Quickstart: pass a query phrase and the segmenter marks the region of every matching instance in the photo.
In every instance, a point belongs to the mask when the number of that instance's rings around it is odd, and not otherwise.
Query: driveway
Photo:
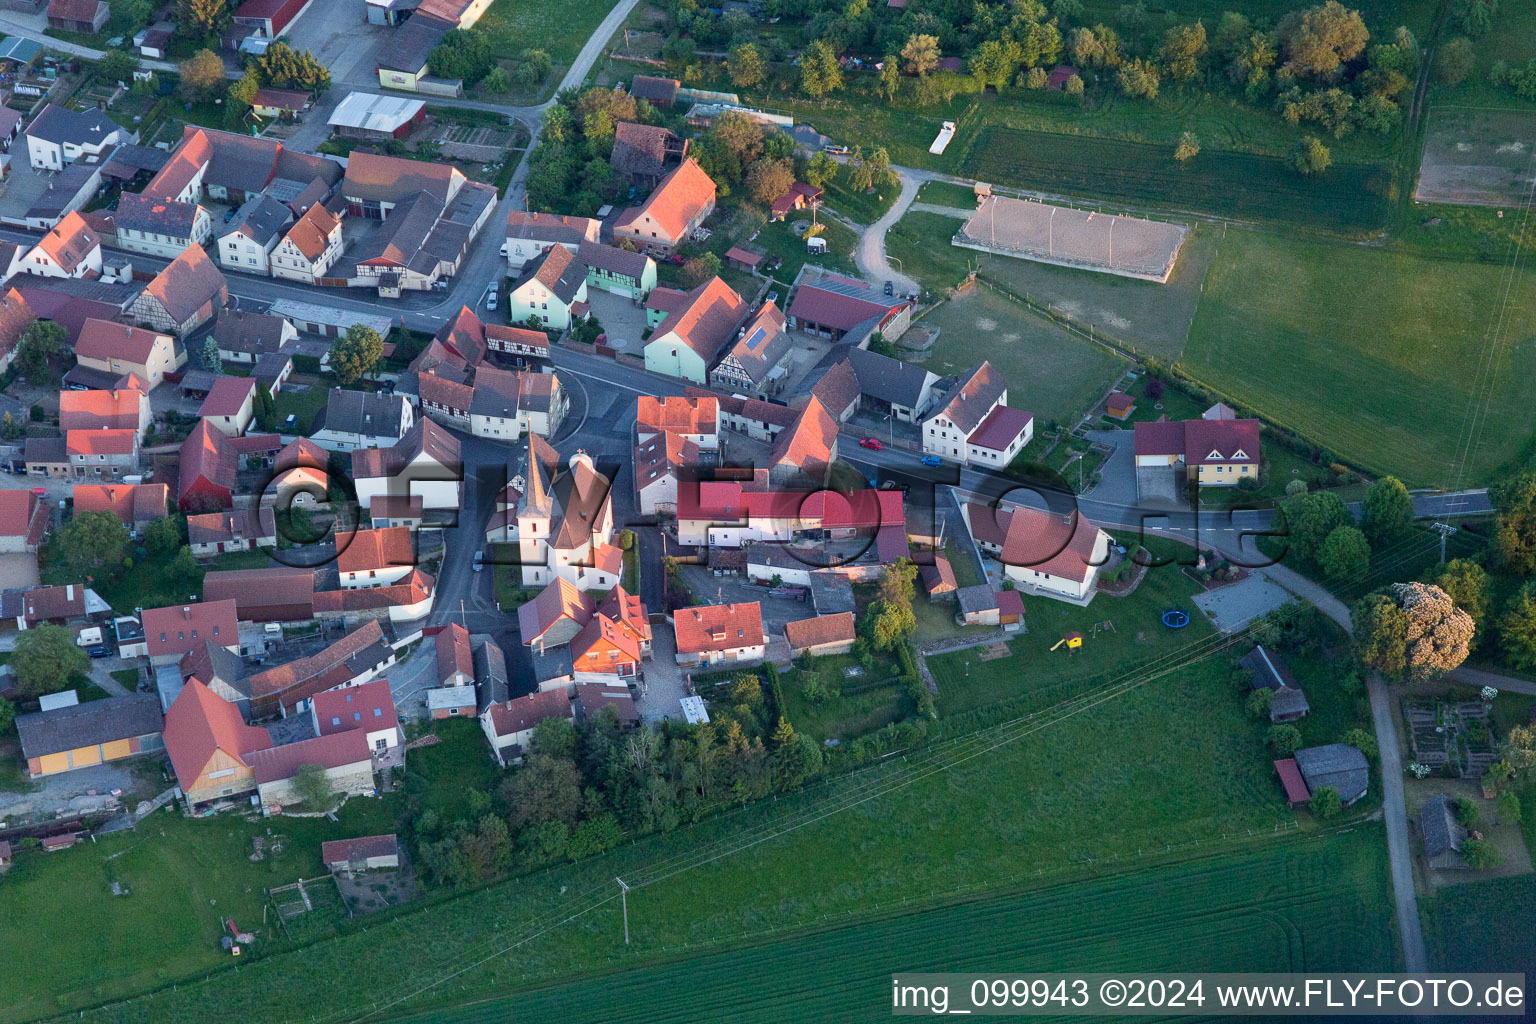
[[[676,720],[682,718],[680,701],[687,693],[686,673],[676,662],[675,636],[671,625],[664,623],[653,628],[652,659],[642,664],[642,679],[636,706],[646,724],[653,724],[669,718]]]
[[[886,233],[909,209],[922,183],[936,176],[928,172],[904,168],[892,168],[899,174],[901,185],[900,193],[890,209],[861,233],[855,252],[855,262],[860,272],[873,282],[893,281],[898,290],[904,293],[918,290],[920,286],[915,280],[895,270],[888,260],[884,242]]]
[[[1088,432],[1088,437],[1093,441],[1113,446],[1115,450],[1100,468],[1101,478],[1090,494],[1094,500],[1117,505],[1133,506],[1137,504],[1137,486],[1134,453],[1134,432],[1127,430],[1098,430]]]
[[[642,336],[646,328],[646,312],[644,307],[625,297],[599,289],[588,288],[588,300],[592,310],[607,335],[607,344],[620,351],[636,355],[643,355],[644,343]]]

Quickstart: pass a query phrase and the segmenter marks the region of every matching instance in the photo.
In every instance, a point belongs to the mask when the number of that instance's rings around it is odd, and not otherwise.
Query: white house
[[[414,422],[414,409],[406,397],[392,394],[378,395],[368,392],[333,388],[328,396],[326,409],[319,428],[311,432],[311,440],[325,448],[335,451],[390,447],[395,444],[408,433]]]
[[[215,245],[220,267],[260,276],[270,276],[271,255],[285,236],[285,231],[293,218],[287,206],[265,195],[259,195],[247,201],[221,230]]]
[[[99,157],[106,151],[124,143],[137,143],[137,133],[121,127],[99,109],[76,111],[50,103],[25,130],[30,165],[37,170],[58,170],[83,158]]]
[[[564,247],[556,246],[531,260],[509,293],[509,316],[512,322],[520,324],[535,316],[547,328],[562,330],[570,326],[573,316],[573,306],[587,302],[587,282],[586,267]]]
[[[1007,407],[1007,383],[990,363],[984,360],[939,397],[933,410],[922,420],[923,452],[962,464],[979,464],[1003,468],[1029,443],[1033,432],[1033,418],[1029,413]]]
[[[582,242],[596,243],[600,240],[601,222],[591,218],[564,216],[513,209],[508,213],[506,237],[502,250],[511,271],[520,272],[528,262],[557,244],[576,254]]]
[[[271,253],[270,264],[272,276],[314,284],[318,283],[343,252],[343,237],[340,218],[326,210],[323,205],[315,203],[293,224]]]
[[[546,719],[573,719],[574,713],[568,688],[559,687],[488,705],[480,716],[481,725],[490,745],[493,758],[503,766],[519,762],[536,726]]]
[[[71,211],[45,233],[42,239],[19,259],[16,270],[37,276],[74,279],[99,277],[103,268],[101,239],[78,212]]]
[[[190,246],[206,244],[212,238],[212,222],[207,210],[195,202],[184,202],[124,192],[120,197],[114,220],[120,248],[175,260]]]
[[[995,507],[970,501],[961,509],[970,531],[982,551],[999,560],[1004,575],[1024,591],[1084,605],[1091,601],[1098,574],[1109,558],[1110,535],[1077,512],[1061,514],[1008,503]]]
[[[365,510],[369,509],[374,498],[383,495],[408,498],[419,495],[424,510],[460,509],[460,480],[463,472],[459,443],[453,435],[429,419],[421,418],[399,442],[392,447],[359,449],[351,452],[351,469],[359,505]]]

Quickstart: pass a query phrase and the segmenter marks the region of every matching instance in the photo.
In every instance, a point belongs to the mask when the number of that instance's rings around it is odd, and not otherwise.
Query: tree
[[[1439,572],[1431,581],[1450,596],[1456,605],[1471,617],[1475,628],[1481,631],[1490,611],[1491,593],[1491,581],[1488,574],[1479,563],[1470,559],[1461,558],[1452,560],[1441,567]]]
[[[1331,152],[1314,136],[1308,135],[1296,140],[1287,154],[1287,163],[1295,171],[1304,176],[1316,176],[1326,171],[1331,164]]]
[[[1043,67],[1036,67],[1029,69],[1024,78],[1025,87],[1037,91],[1046,88],[1049,83],[1049,74]]]
[[[24,329],[14,360],[19,373],[30,381],[41,382],[52,379],[51,360],[63,353],[67,334],[63,326],[51,320],[35,320]]]
[[[815,188],[822,189],[835,178],[839,165],[835,158],[824,151],[818,151],[808,160],[804,175],[804,180]]]
[[[1169,77],[1176,82],[1187,82],[1200,75],[1201,63],[1207,51],[1207,36],[1202,22],[1197,20],[1193,25],[1173,26],[1166,31],[1162,45],[1158,52],[1158,59],[1168,71]]]
[[[511,79],[504,67],[498,64],[490,69],[480,81],[481,86],[491,93],[503,94],[509,91],[511,87]]]
[[[317,764],[304,764],[299,766],[293,777],[292,786],[300,801],[312,810],[317,811],[332,809],[337,796],[328,772],[324,766]]]
[[[686,287],[693,288],[710,280],[719,275],[721,264],[719,257],[713,253],[706,252],[702,255],[689,260],[683,266],[681,272],[682,281]]]
[[[760,159],[748,169],[745,182],[749,194],[754,201],[767,205],[788,192],[794,183],[793,161],[786,159],[774,160]]]
[[[1320,820],[1328,820],[1338,816],[1343,810],[1342,800],[1336,787],[1322,786],[1312,793],[1309,803],[1309,808],[1313,815]]]
[[[915,33],[908,38],[901,51],[902,67],[907,74],[921,77],[930,73],[936,69],[940,56],[939,39],[934,35]]]
[[[1245,702],[1245,710],[1250,717],[1262,720],[1269,720],[1274,696],[1273,691],[1266,687],[1260,687],[1250,692]]]
[[[217,339],[210,335],[205,339],[199,355],[199,360],[203,369],[217,374],[222,372],[222,357],[220,353],[220,347]]]
[[[152,522],[144,529],[143,540],[147,551],[151,556],[162,560],[173,556],[183,545],[182,526],[183,520],[178,516],[165,516]]]
[[[1374,546],[1382,547],[1400,540],[1411,526],[1414,518],[1414,508],[1412,499],[1403,483],[1394,476],[1385,476],[1372,485],[1365,496],[1363,504],[1362,527],[1367,537]]]
[[[259,430],[266,433],[275,432],[278,424],[275,404],[271,395],[265,386],[258,386],[255,390],[253,406],[254,417]]]
[[[1508,763],[1510,770],[1517,773],[1525,773],[1536,767],[1536,725],[1516,725],[1511,728],[1500,752],[1503,760]]]
[[[253,58],[251,63],[264,83],[273,87],[298,89],[317,94],[330,88],[330,71],[307,50],[297,54],[284,40],[278,40],[270,45],[263,53]]]
[[[985,40],[969,58],[968,70],[972,77],[983,87],[1001,88],[1008,83],[1022,58],[1022,50],[1018,43],[1011,41]]]
[[[1346,525],[1337,527],[1329,533],[1319,553],[1318,562],[1330,580],[1338,582],[1362,578],[1369,568],[1371,549],[1364,533],[1354,526]]]
[[[1536,571],[1536,470],[1528,470],[1500,480],[1489,488],[1488,497],[1495,511],[1495,525],[1492,548],[1496,565],[1509,572],[1521,575],[1530,575]]]
[[[1449,40],[1437,47],[1433,67],[1433,74],[1438,82],[1449,87],[1459,86],[1472,71],[1476,59],[1471,41],[1464,37],[1457,37]]]
[[[1521,670],[1536,668],[1536,580],[1524,584],[1508,601],[1498,623],[1498,644],[1508,661]]]
[[[449,79],[461,79],[472,83],[477,82],[489,71],[493,62],[490,41],[483,31],[473,28],[462,29],[456,28],[446,32],[428,56],[428,66],[434,75]]]
[[[761,126],[746,114],[736,111],[729,111],[715,119],[708,132],[708,139],[732,159],[738,169],[731,179],[739,182],[743,171],[760,158],[763,150],[763,131]]]
[[[1498,0],[1453,0],[1449,10],[1451,18],[1463,32],[1470,36],[1476,37],[1485,34],[1491,27],[1493,19],[1497,12],[1499,4]]]
[[[1290,757],[1301,744],[1301,737],[1299,732],[1293,725],[1281,723],[1270,726],[1266,733],[1266,743],[1272,753],[1279,758]]]
[[[820,98],[843,87],[842,68],[838,62],[836,52],[828,42],[818,39],[805,48],[801,55],[801,88],[809,97]]]
[[[1522,804],[1517,794],[1512,790],[1507,789],[1499,793],[1496,799],[1496,807],[1500,823],[1518,825],[1522,820]],[[0,707],[0,731],[4,728],[4,710]]]
[[[77,644],[71,630],[61,626],[44,624],[27,629],[18,635],[8,664],[15,676],[17,690],[23,697],[34,698],[70,687],[75,677],[85,675],[89,668],[89,657]]]
[[[507,809],[511,823],[516,828],[543,822],[559,822],[573,828],[582,816],[583,800],[581,775],[574,762],[568,758],[552,756],[546,753],[533,753],[524,759],[524,764],[498,788],[498,797]]]
[[[1462,844],[1461,849],[1462,857],[1468,868],[1475,870],[1487,870],[1497,867],[1503,863],[1504,855],[1498,847],[1488,840],[1465,839]]]
[[[189,39],[202,39],[218,35],[230,26],[232,19],[231,0],[177,0],[176,20],[178,34]]]
[[[1116,76],[1117,85],[1125,95],[1132,98],[1155,99],[1159,91],[1160,75],[1155,66],[1137,57],[1118,68]]]
[[[884,651],[893,649],[906,640],[916,630],[915,614],[910,606],[892,605],[883,605],[877,615],[872,628],[872,636],[875,648]]]
[[[1185,163],[1194,158],[1200,152],[1200,144],[1196,135],[1191,131],[1183,131],[1174,155],[1176,160],[1181,163]]]
[[[900,80],[900,67],[898,63],[898,57],[894,55],[887,55],[883,58],[879,71],[879,93],[888,103],[896,98]]]
[[[883,603],[910,606],[915,594],[916,565],[909,559],[901,558],[883,569],[880,582],[880,599]]]
[[[114,513],[107,511],[86,511],[78,514],[54,534],[46,549],[46,560],[72,576],[89,578],[93,573],[108,576],[120,570],[129,558],[131,543],[126,527]]]
[[[1227,67],[1228,80],[1233,84],[1242,87],[1247,98],[1253,102],[1269,90],[1271,82],[1271,72],[1279,57],[1275,43],[1270,36],[1262,32],[1253,32],[1239,48]]]
[[[0,698],[0,734],[4,733],[10,729],[14,721],[16,714],[15,705],[10,701],[4,698]]]
[[[342,385],[349,385],[372,371],[383,355],[383,340],[375,329],[362,324],[355,324],[333,342],[329,354],[330,368]]]
[[[22,427],[10,411],[6,411],[0,419],[0,438],[13,441],[21,438],[23,431]]]
[[[731,47],[727,60],[727,66],[732,84],[742,88],[749,88],[760,84],[767,76],[767,64],[757,46],[748,41]]]
[[[1281,506],[1290,547],[1300,558],[1316,563],[1320,557],[1323,544],[1331,533],[1339,527],[1354,524],[1348,508],[1338,496],[1332,492],[1320,491],[1289,498]]]
[[[1428,679],[1458,667],[1467,658],[1474,629],[1471,617],[1457,607],[1442,589],[1426,583],[1401,583],[1359,600],[1351,611],[1357,657],[1365,664],[1392,678]]]
[[[1075,96],[1082,96],[1085,88],[1083,80],[1079,75],[1073,74],[1067,79],[1065,91],[1068,95]]]
[[[1346,744],[1359,750],[1370,760],[1375,761],[1379,755],[1379,744],[1374,734],[1368,730],[1360,728],[1348,730],[1344,735],[1342,741]]]
[[[1280,21],[1276,31],[1289,64],[1300,75],[1329,79],[1339,73],[1343,65],[1360,55],[1369,39],[1369,33],[1359,13],[1344,6],[1336,0],[1328,0],[1324,4],[1288,15]]]
[[[1351,618],[1355,656],[1362,663],[1389,677],[1396,677],[1403,672],[1405,664],[1405,649],[1408,627],[1406,615],[1393,599],[1385,593],[1374,593],[1361,598],[1351,609]]]
[[[96,70],[107,82],[128,83],[133,81],[134,72],[138,70],[140,65],[138,57],[126,50],[107,50],[96,64]]]
[[[223,62],[213,50],[203,49],[179,64],[179,74],[178,95],[187,103],[199,103],[212,100],[223,95],[227,89]]]

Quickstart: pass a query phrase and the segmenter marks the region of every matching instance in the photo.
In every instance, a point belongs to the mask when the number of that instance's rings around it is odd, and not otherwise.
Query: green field
[[[1526,410],[1536,401],[1536,377],[1520,370],[1536,360],[1536,308],[1531,303],[1533,276],[1527,269],[1508,279],[1504,266],[1430,259],[1392,250],[1283,238],[1266,232],[1230,230],[1208,277],[1182,366],[1196,378],[1274,422],[1298,431],[1374,473],[1395,473],[1410,486],[1479,485],[1496,470],[1528,453],[1531,436]],[[1468,460],[1458,454],[1458,442],[1496,321],[1503,313],[1492,393],[1479,396],[1479,444]]]
[[[921,365],[941,375],[964,372],[984,358],[991,361],[1010,384],[1009,404],[1033,412],[1037,418],[1036,431],[1051,421],[1069,422],[1086,412],[1124,370],[1125,360],[1059,327],[1025,307],[983,286],[946,302],[922,317],[922,322],[938,326],[941,332],[932,352]]]
[[[980,180],[1057,194],[1096,196],[1107,200],[1202,212],[1243,219],[1286,221],[1345,234],[1363,234],[1385,227],[1391,183],[1390,164],[1336,162],[1325,175],[1309,180],[1296,175],[1277,157],[1206,149],[1182,167],[1173,157],[1173,145],[989,127],[981,131],[961,166],[961,173]]]
[[[596,1020],[869,1021],[890,1014],[890,974],[901,972],[962,971],[1383,970],[1397,961],[1382,836],[1373,828],[1231,855],[966,902],[714,952],[577,982],[407,1018],[418,1024],[454,1022]]]
[[[490,39],[492,52],[499,56],[516,56],[526,49],[542,49],[549,53],[559,72],[568,66],[615,4],[609,0],[496,0],[474,26]]]

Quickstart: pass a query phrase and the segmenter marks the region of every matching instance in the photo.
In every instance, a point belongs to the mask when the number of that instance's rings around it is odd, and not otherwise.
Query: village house
[[[668,174],[640,206],[625,210],[614,223],[613,236],[617,240],[629,240],[641,251],[670,253],[702,224],[715,209],[716,185],[692,158],[684,158],[680,164]]]
[[[21,489],[0,489],[0,553],[15,554],[36,552],[43,542],[50,522],[50,506],[35,494]]]
[[[101,275],[103,264],[100,236],[79,213],[71,211],[45,233],[40,241],[20,257],[16,269],[21,272],[43,277],[70,279],[93,279]]]
[[[572,677],[579,682],[598,682],[608,679],[624,680],[636,677],[640,671],[642,656],[638,641],[631,633],[609,616],[600,612],[595,614],[571,641]]]
[[[344,247],[341,220],[319,203],[314,203],[292,225],[271,253],[269,263],[272,276],[313,285],[321,283],[343,252]]]
[[[680,487],[676,520],[677,541],[683,545],[714,548],[734,548],[760,542],[787,542],[803,536],[831,540],[874,537],[884,527],[905,525],[900,491],[865,489],[845,493],[822,490],[777,488],[751,491],[738,481],[704,481]]]
[[[183,337],[209,320],[228,303],[228,287],[223,275],[201,247],[194,245],[187,248],[152,279],[133,302],[129,310],[131,316],[159,331],[171,332]]]
[[[395,394],[375,394],[371,392],[332,388],[327,397],[326,408],[311,431],[310,438],[318,446],[334,451],[348,451],[373,448],[387,448],[396,444],[411,431],[415,421],[412,405],[404,396]]]
[[[110,608],[95,592],[80,584],[66,584],[55,586],[38,586],[0,591],[0,617],[20,631],[42,624],[63,625],[110,613]]]
[[[109,4],[102,0],[50,0],[46,11],[47,25],[51,30],[89,34],[100,32],[108,19],[110,12]]]
[[[743,664],[761,661],[767,653],[759,602],[700,606],[680,609],[675,613],[676,659],[679,665],[690,667],[707,667],[718,664]]]
[[[535,317],[548,329],[563,330],[571,326],[573,319],[583,316],[587,297],[587,268],[565,247],[556,245],[528,261],[520,277],[513,284],[508,293],[509,317],[514,323],[521,323]]]
[[[789,190],[772,201],[769,211],[769,219],[773,221],[782,221],[792,212],[819,209],[825,195],[822,189],[796,180]]]
[[[1144,493],[1166,490],[1167,474],[1172,471],[1174,494],[1179,494],[1187,481],[1198,481],[1201,486],[1236,486],[1244,480],[1258,481],[1260,466],[1260,423],[1257,419],[1204,418],[1197,420],[1144,422],[1135,424],[1135,453],[1138,487]]]
[[[413,531],[402,526],[382,529],[358,530],[347,540],[339,541],[335,565],[343,588],[375,587],[392,585],[410,573],[416,565]]]
[[[187,516],[188,544],[195,557],[206,557],[232,552],[255,550],[262,548],[275,549],[278,541],[274,506],[245,504],[221,511]]]
[[[211,641],[231,652],[238,652],[240,641],[235,603],[232,599],[148,609],[144,610],[142,619],[149,659],[152,665],[175,664],[185,655],[201,649],[205,641]]]
[[[555,689],[531,693],[521,697],[490,704],[479,716],[483,730],[491,747],[492,756],[499,765],[506,766],[519,763],[536,726],[541,722],[550,719],[574,719],[574,711],[569,693],[562,687]]]
[[[79,364],[114,377],[136,373],[151,390],[164,382],[166,374],[178,371],[186,362],[186,352],[180,349],[171,334],[98,319],[86,319],[75,343],[75,354]]]
[[[78,111],[49,103],[24,131],[30,164],[36,170],[57,171],[84,158],[101,157],[103,153],[120,144],[138,142],[138,134],[116,124],[104,111],[94,108]]]
[[[630,96],[637,100],[643,99],[657,107],[665,109],[670,108],[674,105],[681,82],[670,78],[642,75],[635,75],[630,86]]]
[[[678,136],[664,127],[625,122],[614,124],[614,139],[609,159],[616,176],[627,184],[643,191],[655,189],[665,177],[687,157],[690,140]]]
[[[205,575],[203,583],[204,600],[234,599],[236,605],[238,622],[303,622],[314,618],[313,603],[316,570],[302,567],[272,566],[265,568],[211,571]]]
[[[142,433],[152,423],[152,414],[148,394],[135,389],[115,389],[109,390],[75,391],[66,390],[59,393],[59,426],[62,431],[102,429],[132,429]]]
[[[198,416],[220,431],[231,437],[243,435],[254,419],[254,402],[257,384],[252,378],[221,376],[214,383],[198,410]]]
[[[354,450],[351,454],[351,471],[359,505],[366,511],[376,496],[420,496],[424,510],[458,509],[460,505],[460,483],[462,468],[459,443],[453,435],[429,419],[421,418],[393,447]]]
[[[175,773],[178,791],[189,813],[202,813],[218,803],[232,803],[254,793],[258,789],[250,755],[273,746],[267,729],[246,724],[238,706],[218,696],[196,676],[186,681],[164,716],[164,746]]]
[[[778,434],[767,460],[769,479],[775,485],[804,485],[827,486],[831,467],[836,458],[839,425],[819,400],[812,396],[792,423]]]
[[[905,423],[918,423],[921,415],[929,406],[940,378],[924,368],[861,348],[850,348],[843,355],[858,382],[860,410],[879,418],[888,416]]]
[[[673,306],[658,323],[644,348],[646,370],[704,385],[709,380],[709,371],[725,348],[733,341],[738,326],[750,311],[746,302],[718,276],[677,297]],[[658,289],[651,294],[653,299],[666,290]]]
[[[470,635],[464,627],[455,622],[445,627],[433,638],[437,686],[442,687],[456,687],[472,684],[474,679],[473,649]]]
[[[641,303],[657,285],[657,267],[655,261],[641,253],[595,242],[583,241],[576,251],[578,261],[586,267],[588,288],[597,288]]]
[[[262,357],[277,353],[296,342],[299,336],[296,329],[286,318],[269,314],[226,309],[219,312],[212,335],[219,348],[220,357],[224,362],[254,366]]]
[[[309,700],[309,710],[315,731],[322,737],[353,730],[362,731],[375,768],[404,764],[404,737],[388,680],[376,679],[368,682],[319,692]]]
[[[137,694],[81,703],[73,703],[16,717],[14,722],[28,776],[32,778],[54,775],[163,749],[163,718],[158,698],[151,694]]]
[[[259,118],[268,119],[294,119],[314,105],[309,93],[299,90],[268,88],[260,88],[252,99],[251,111]]]
[[[109,477],[115,479],[132,474],[138,469],[140,442],[140,433],[135,429],[117,429],[100,428],[93,430],[71,430],[66,435],[66,448],[70,462],[72,475],[77,478],[95,477]]]
[[[519,368],[534,368],[543,369],[549,365],[550,345],[548,335],[542,331],[489,323],[485,328],[485,338],[487,349],[502,355]]]
[[[179,448],[177,503],[181,511],[204,512],[227,508],[232,504],[238,473],[238,456],[228,436],[208,423],[199,421]]]
[[[1061,513],[1008,503],[996,507],[968,501],[961,510],[972,536],[983,552],[1000,561],[1003,576],[1027,592],[1084,605],[1092,599],[1099,572],[1109,559],[1110,536],[1078,512]]]
[[[211,218],[207,210],[196,202],[184,202],[125,192],[120,197],[118,207],[113,216],[118,248],[173,259],[192,245],[205,245],[211,240],[213,228]]]
[[[17,347],[26,329],[37,317],[30,305],[16,288],[8,288],[0,293],[0,373],[4,372],[13,362]]]
[[[568,408],[569,399],[562,387],[558,375],[524,371],[508,371],[483,364],[476,372],[469,412],[470,431],[475,436],[517,441],[526,432],[548,437],[557,432]]]
[[[679,487],[684,481],[697,480],[702,448],[682,433],[651,434],[636,446],[633,467],[638,506],[642,516],[675,512]]]
[[[518,607],[519,632],[524,645],[534,649],[540,654],[569,643],[590,620],[596,609],[593,599],[584,591],[563,577],[556,577],[543,587],[536,596]]]
[[[720,447],[721,407],[718,397],[706,394],[695,397],[666,396],[662,398],[646,395],[638,396],[636,414],[636,440],[644,441],[662,434],[675,434],[698,445],[701,449],[715,451]]]
[[[270,277],[271,257],[294,219],[287,206],[262,193],[251,198],[237,210],[218,235],[215,246],[221,268]]]
[[[1251,686],[1253,690],[1266,689],[1272,694],[1269,716],[1271,722],[1289,722],[1298,720],[1307,714],[1310,708],[1305,694],[1278,653],[1269,651],[1260,644],[1241,659],[1239,664],[1251,673]]]
[[[1007,406],[1008,384],[990,362],[985,360],[966,374],[957,378],[953,386],[936,397],[936,406],[922,421],[923,451],[963,465],[979,464],[998,469],[1006,468],[1033,437],[1033,415]]]
[[[787,320],[791,329],[836,341],[868,324],[890,341],[897,340],[910,324],[912,302],[902,298],[882,295],[861,281],[835,274],[825,274],[806,281],[799,285],[787,311]]]
[[[506,239],[501,249],[511,271],[520,273],[527,263],[556,246],[561,246],[575,255],[582,245],[595,245],[600,241],[601,222],[591,218],[558,215],[513,209],[507,215]]]
[[[73,489],[74,511],[76,517],[84,512],[99,511],[111,512],[128,527],[132,536],[137,537],[142,530],[152,522],[166,517],[168,513],[169,489],[164,483],[134,484],[76,484]]]
[[[842,612],[789,622],[784,625],[785,636],[793,656],[798,657],[803,654],[819,656],[849,653],[857,637],[853,612]]]
[[[712,387],[732,392],[765,396],[781,393],[787,374],[787,368],[793,353],[793,344],[785,329],[785,316],[772,301],[764,302],[737,333],[737,338],[709,374],[709,382]]]
[[[295,710],[308,707],[307,701],[318,693],[340,687],[352,687],[376,678],[396,661],[396,652],[386,638],[378,621],[370,620],[318,653],[261,671],[249,676],[252,715],[258,717],[281,713],[286,716]]]
[[[339,796],[372,795],[375,791],[374,764],[364,731],[358,728],[338,732],[254,751],[248,754],[257,784],[257,791],[263,810],[269,814],[281,813],[283,808],[303,804],[303,799],[294,783],[301,768],[317,766],[324,770],[331,792]],[[305,807],[310,812],[331,809]]]

